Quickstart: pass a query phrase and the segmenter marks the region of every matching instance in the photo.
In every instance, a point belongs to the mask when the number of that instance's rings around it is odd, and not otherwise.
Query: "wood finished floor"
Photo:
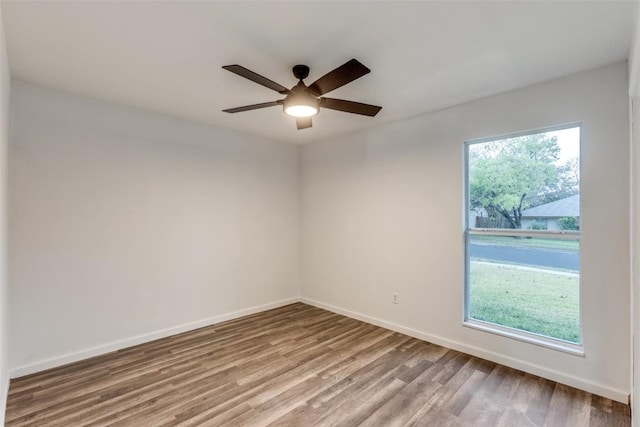
[[[356,426],[630,426],[628,406],[487,361],[303,304],[299,303],[144,344],[11,381],[6,416],[7,426],[189,426],[202,425],[263,426]]]

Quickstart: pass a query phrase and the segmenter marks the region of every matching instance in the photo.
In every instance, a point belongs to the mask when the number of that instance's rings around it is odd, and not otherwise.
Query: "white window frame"
[[[464,146],[464,239],[464,267],[463,312],[462,324],[466,327],[556,350],[575,355],[584,357],[582,309],[582,299],[581,282],[579,286],[579,344],[493,323],[475,319],[469,317],[470,285],[470,258],[468,253],[469,239],[475,235],[507,236],[514,237],[536,237],[573,240],[580,240],[582,228],[578,231],[523,230],[513,229],[494,229],[470,227],[469,221],[470,203],[469,174],[469,147],[477,144],[516,137],[580,127],[580,149],[582,145],[582,122],[569,124],[486,138],[465,141]]]

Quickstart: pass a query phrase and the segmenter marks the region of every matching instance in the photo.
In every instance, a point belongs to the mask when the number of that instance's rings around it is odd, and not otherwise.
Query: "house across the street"
[[[580,208],[580,195],[575,195],[569,197],[545,204],[534,207],[523,211],[521,223],[523,229],[535,229],[560,230],[564,229],[558,223],[559,218],[575,217],[579,225]]]

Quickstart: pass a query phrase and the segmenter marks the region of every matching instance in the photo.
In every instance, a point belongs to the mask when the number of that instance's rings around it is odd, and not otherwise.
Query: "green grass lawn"
[[[575,252],[577,252],[579,248],[579,240],[534,238],[506,236],[473,235],[471,237],[473,243],[484,243],[494,245],[547,249],[557,249]]]
[[[537,270],[533,271],[499,264],[482,263],[470,261],[470,299],[469,314],[472,318],[576,343],[579,343],[579,280],[577,276],[559,274]]]

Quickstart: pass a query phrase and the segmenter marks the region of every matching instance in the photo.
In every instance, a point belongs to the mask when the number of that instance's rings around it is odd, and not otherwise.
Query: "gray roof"
[[[580,195],[575,195],[546,204],[541,205],[522,211],[522,217],[535,217],[537,218],[546,217],[550,218],[555,217],[580,217]]]

